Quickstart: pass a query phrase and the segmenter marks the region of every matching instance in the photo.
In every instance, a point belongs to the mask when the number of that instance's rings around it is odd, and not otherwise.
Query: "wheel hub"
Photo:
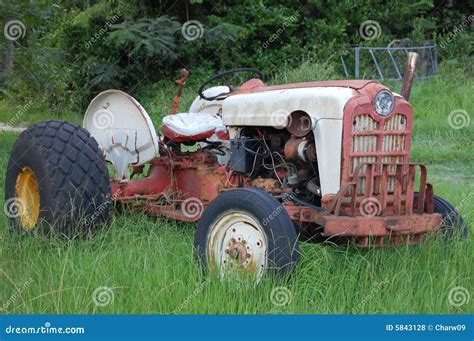
[[[16,196],[18,200],[17,204],[18,206],[18,216],[22,227],[26,230],[33,230],[38,221],[40,210],[40,202],[39,187],[36,176],[32,169],[28,167],[24,167],[17,176],[16,185]]]
[[[258,282],[267,266],[267,244],[265,235],[261,226],[253,217],[243,212],[229,212],[220,218],[214,225],[209,246],[209,258],[215,261],[219,272],[222,277],[232,273],[249,274],[256,277]]]
[[[248,264],[252,256],[251,252],[250,247],[244,239],[240,235],[237,242],[236,238],[231,238],[228,244],[228,248],[224,252],[230,257],[226,257],[230,260],[240,265]]]

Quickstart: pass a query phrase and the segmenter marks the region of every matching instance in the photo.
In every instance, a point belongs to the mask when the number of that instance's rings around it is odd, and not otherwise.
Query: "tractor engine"
[[[263,189],[270,192],[277,197],[286,193],[292,193],[292,200],[302,200],[313,205],[319,206],[321,201],[321,194],[315,145],[313,136],[309,125],[306,131],[300,131],[280,130],[272,128],[244,128],[239,131],[238,136],[230,141],[230,155],[229,167],[232,171],[245,177],[252,187]]]

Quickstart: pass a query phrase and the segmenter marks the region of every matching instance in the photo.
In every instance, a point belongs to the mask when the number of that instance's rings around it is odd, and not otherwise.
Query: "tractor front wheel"
[[[199,221],[195,237],[195,247],[198,259],[203,267],[217,273],[222,278],[237,274],[250,276],[258,282],[266,272],[271,272],[281,275],[292,272],[299,259],[299,253],[297,247],[297,234],[294,226],[284,207],[274,198],[265,192],[257,189],[236,189],[225,192],[212,201]]]
[[[69,238],[87,231],[108,221],[111,203],[110,198],[111,193],[108,172],[105,161],[96,141],[87,130],[72,124],[60,121],[45,121],[32,126],[21,134],[14,146],[9,159],[5,182],[5,211],[12,226],[27,232],[38,230],[47,231],[54,231]]]

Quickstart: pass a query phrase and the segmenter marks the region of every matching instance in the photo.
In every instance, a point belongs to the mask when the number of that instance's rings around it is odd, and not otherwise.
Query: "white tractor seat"
[[[215,134],[220,139],[228,139],[227,129],[223,124],[220,116],[208,113],[201,112],[199,113],[179,113],[172,115],[165,116],[162,121],[162,128],[164,135],[175,142],[194,141],[204,140],[211,137]]]

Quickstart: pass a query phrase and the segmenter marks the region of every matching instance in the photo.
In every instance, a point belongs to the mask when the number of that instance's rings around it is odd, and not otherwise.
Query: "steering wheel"
[[[221,93],[217,95],[208,97],[204,95],[205,87],[210,83],[216,80],[221,79],[229,75],[242,72],[253,73],[258,77],[256,78],[263,79],[263,74],[258,69],[252,68],[235,68],[237,69],[232,69],[219,73],[205,81],[200,87],[198,91],[200,98],[206,100],[210,101],[215,100],[222,100],[226,98],[225,94],[226,95],[230,94],[233,90],[233,86],[226,84],[230,91]]]

